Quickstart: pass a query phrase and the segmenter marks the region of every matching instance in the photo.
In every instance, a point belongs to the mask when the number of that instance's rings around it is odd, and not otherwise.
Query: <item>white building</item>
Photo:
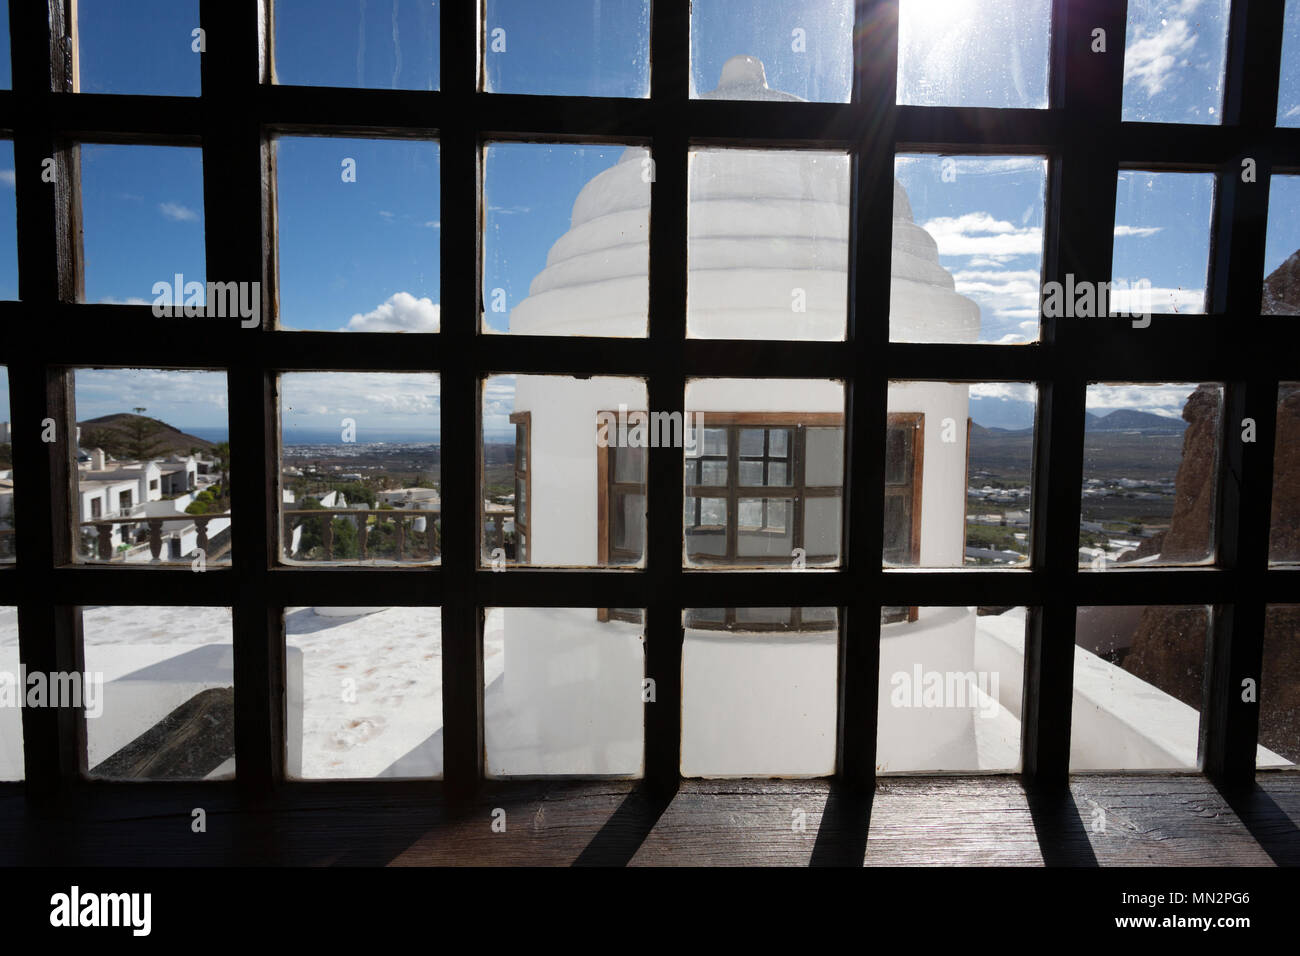
[[[692,334],[721,338],[838,339],[844,335],[847,294],[848,177],[845,159],[828,153],[700,150],[691,157],[689,277]],[[687,493],[686,559],[699,565],[790,567],[793,548],[803,548],[809,566],[835,564],[840,553],[845,391],[837,381],[693,381],[686,397],[686,412],[703,415],[697,463],[687,459],[688,483],[714,486],[743,441],[752,445],[750,467],[767,471],[756,483],[786,488],[785,497],[731,500]],[[761,609],[688,615],[684,659],[682,770],[687,775],[814,775],[834,771],[837,644],[833,609]],[[506,774],[637,773],[642,728],[642,668],[641,627],[618,611],[506,608],[503,617],[504,676],[487,692],[489,772]],[[636,562],[643,550],[644,494],[635,494],[644,453],[597,447],[597,413],[620,408],[645,411],[645,389],[637,379],[579,379],[519,375],[513,420],[531,452],[520,508],[520,558],[531,564],[576,566]],[[555,243],[527,298],[511,314],[511,331],[600,335],[639,334],[645,316],[648,184],[642,175],[644,150],[634,148],[585,186],[575,201],[571,230]],[[895,509],[886,508],[890,556],[904,566],[960,567],[963,563],[968,395],[964,385],[923,384],[891,387],[888,399],[900,481]],[[907,196],[896,182],[891,323],[910,340],[977,341],[979,307],[956,293],[931,237],[913,222]],[[921,662],[926,670],[976,671],[976,616],[973,608],[890,608],[882,636],[882,694],[888,699],[890,675]],[[1005,747],[979,751],[970,709],[928,713],[919,728],[914,714],[900,712],[896,729],[883,716],[880,769],[976,769],[1005,758]],[[728,96],[784,96],[766,89],[758,61],[737,57],[723,69]],[[804,311],[791,310],[791,289],[802,290]]]

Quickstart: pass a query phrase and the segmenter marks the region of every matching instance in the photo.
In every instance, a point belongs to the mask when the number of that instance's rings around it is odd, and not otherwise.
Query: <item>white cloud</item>
[[[107,296],[99,300],[101,304],[149,305],[150,301],[140,297],[131,296],[123,300],[118,299],[112,296]]]
[[[170,202],[159,203],[160,211],[164,217],[174,221],[181,222],[197,221],[199,217],[195,211],[181,204]]]
[[[0,182],[1,182],[10,187],[14,187],[16,184],[16,173],[14,169],[0,169]]]
[[[969,386],[969,396],[973,398],[994,399],[1005,401],[1016,401],[1033,402],[1036,397],[1036,389],[1034,385],[1027,383],[994,382],[996,383],[976,383]]]
[[[408,292],[398,292],[370,312],[363,314],[353,314],[346,327],[346,331],[377,332],[405,331],[410,332],[438,332],[440,322],[440,306],[426,297],[417,298]]]
[[[984,256],[988,257],[1042,254],[1042,230],[1037,227],[1019,227],[1007,221],[997,219],[986,212],[975,212],[956,217],[939,217],[925,222],[922,227],[936,240],[940,256]]]
[[[1116,225],[1114,228],[1114,237],[1148,237],[1162,231],[1163,227],[1138,227],[1123,225]]]
[[[411,431],[427,430],[431,434],[437,427],[440,408],[440,381],[435,373],[308,372],[282,374],[280,381],[281,408],[286,424],[308,427],[330,428],[339,426],[342,419],[348,417],[355,419],[358,427],[358,441],[365,441],[364,430],[395,428]]]
[[[1196,384],[1163,383],[1148,385],[1122,384],[1101,384],[1089,385],[1087,389],[1086,410],[1094,414],[1104,414],[1117,409],[1136,409],[1178,419],[1187,399],[1197,388]]]
[[[434,229],[440,229],[440,220],[431,220],[424,223],[424,227]]]
[[[1193,49],[1196,43],[1196,36],[1185,19],[1171,18],[1162,21],[1159,27],[1149,34],[1140,28],[1136,31],[1137,39],[1126,48],[1124,83],[1136,82],[1149,97],[1159,94],[1169,82],[1173,72],[1182,57]],[[1197,0],[1184,4],[1178,13],[1189,13],[1197,4]]]

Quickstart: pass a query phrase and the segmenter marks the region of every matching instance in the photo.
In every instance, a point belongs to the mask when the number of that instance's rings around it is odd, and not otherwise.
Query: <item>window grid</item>
[[[318,89],[268,86],[272,4],[202,0],[202,97],[71,95],[66,48],[69,0],[10,5],[14,90],[0,93],[0,129],[15,140],[21,303],[0,306],[11,329],[0,354],[10,371],[15,460],[17,565],[0,574],[0,602],[19,606],[21,656],[31,670],[81,669],[79,603],[214,605],[233,607],[239,787],[264,794],[283,780],[283,607],[319,602],[442,606],[445,784],[420,785],[462,794],[483,779],[482,608],[499,605],[647,607],[647,675],[657,680],[658,701],[646,705],[646,771],[650,784],[674,787],[679,779],[682,607],[836,606],[842,609],[838,778],[868,787],[874,779],[880,607],[989,603],[1031,606],[1023,732],[1024,775],[1035,784],[1060,785],[1067,778],[1075,608],[1081,604],[1216,604],[1202,736],[1202,769],[1235,780],[1253,779],[1257,713],[1233,689],[1259,672],[1265,604],[1294,597],[1299,571],[1266,567],[1277,384],[1299,377],[1296,322],[1258,315],[1270,174],[1296,170],[1300,130],[1274,128],[1283,15],[1281,4],[1233,4],[1222,127],[1120,124],[1124,0],[1055,0],[1050,110],[997,110],[895,106],[897,0],[859,0],[852,104],[689,101],[689,18],[685,3],[652,7],[653,90],[649,102],[479,93],[481,34],[474,0],[441,3],[441,92]],[[644,572],[479,570],[479,390],[482,377],[497,372],[645,375],[653,410],[681,413],[687,377],[841,378],[847,385],[846,535],[842,566],[834,571],[718,572],[682,568],[683,457],[669,448],[649,452],[647,563]],[[427,336],[285,332],[154,318],[148,307],[79,304],[77,141],[202,146],[208,277],[220,281],[262,281],[265,317],[274,312],[274,134],[429,136],[441,141],[442,202],[442,332]],[[1207,317],[1157,316],[1141,331],[1118,321],[1043,318],[1041,342],[1015,347],[889,343],[887,318],[892,201],[893,155],[907,150],[1047,154],[1050,166],[1043,280],[1109,280],[1116,174],[1120,166],[1217,171]],[[479,334],[481,149],[488,138],[649,144],[656,163],[650,245],[650,336],[639,341]],[[231,490],[239,560],[233,567],[175,571],[73,566],[69,444],[41,442],[39,421],[71,422],[71,366],[228,369],[231,439],[249,476]],[[433,570],[276,567],[277,371],[304,370],[436,370],[449,413],[442,423],[444,470],[443,565]],[[849,335],[845,342],[713,342],[685,339],[687,151],[697,145],[851,150]],[[1035,526],[1032,571],[884,571],[882,564],[886,384],[891,380],[1030,381],[1041,385],[1034,473]],[[1116,381],[1219,381],[1226,385],[1217,568],[1083,571],[1076,564],[1086,383]],[[84,786],[84,722],[69,710],[23,710],[28,794],[40,796]],[[1237,441],[1244,417],[1257,422],[1256,444]],[[1090,52],[1095,28],[1107,30],[1109,54]],[[1244,157],[1258,163],[1256,183],[1239,181]],[[55,159],[56,183],[42,181],[45,158]]]

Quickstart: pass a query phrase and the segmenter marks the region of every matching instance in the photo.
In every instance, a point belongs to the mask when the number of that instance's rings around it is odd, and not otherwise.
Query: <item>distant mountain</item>
[[[988,428],[1002,428],[1015,430],[1033,427],[1034,418],[1034,406],[1032,402],[988,396],[973,396],[969,403],[969,415],[976,424]]]
[[[80,422],[80,447],[85,450],[101,448],[110,456],[120,459],[164,458],[174,454],[187,455],[196,448],[206,455],[211,455],[215,447],[214,443],[184,432],[160,420],[130,413],[116,413]]]
[[[1174,418],[1131,409],[1118,409],[1102,417],[1089,413],[1085,422],[1085,432],[1129,432],[1134,431],[1152,434],[1181,434],[1187,429],[1187,423],[1180,418]]]

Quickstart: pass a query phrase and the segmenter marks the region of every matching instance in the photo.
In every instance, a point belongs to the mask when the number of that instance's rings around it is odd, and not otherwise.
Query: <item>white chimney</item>
[[[91,451],[92,461],[92,469],[96,471],[103,471],[106,467],[106,456],[103,448],[96,448]]]

